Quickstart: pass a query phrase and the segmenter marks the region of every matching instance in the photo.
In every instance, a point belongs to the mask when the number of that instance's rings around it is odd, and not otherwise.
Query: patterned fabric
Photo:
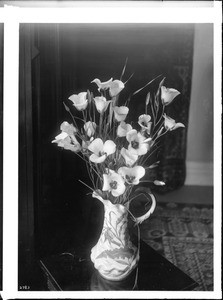
[[[154,187],[155,190],[163,193],[169,191],[171,191],[184,185],[186,174],[186,167],[185,163],[186,157],[187,133],[191,87],[192,67],[193,51],[194,27],[192,26],[181,32],[181,34],[178,38],[177,48],[171,58],[167,57],[172,53],[167,51],[166,63],[169,64],[167,77],[164,84],[168,87],[173,87],[182,92],[172,104],[166,107],[166,113],[178,122],[182,122],[186,127],[183,129],[179,129],[166,135],[161,142],[161,149],[159,157],[160,163],[159,167],[155,171],[158,178],[167,184],[163,187]]]
[[[195,290],[204,291],[213,291],[213,210],[211,206],[189,205],[170,203],[159,203],[153,215],[141,225],[141,238],[152,247],[196,281],[200,285]]]

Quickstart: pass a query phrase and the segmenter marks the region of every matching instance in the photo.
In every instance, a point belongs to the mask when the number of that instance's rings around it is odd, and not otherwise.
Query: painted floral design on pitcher
[[[94,191],[93,196],[101,201],[104,206],[104,221],[102,231],[98,241],[91,251],[91,259],[101,276],[109,280],[113,280],[115,281],[124,279],[137,267],[139,259],[139,250],[131,241],[128,229],[128,221],[129,209],[125,206],[121,204],[114,204],[108,200],[105,200]],[[153,213],[156,205],[155,197],[150,193],[146,192],[145,188],[137,188],[138,195],[143,194],[152,201],[150,209],[142,216],[134,219],[136,224],[143,222],[146,219]]]
[[[91,251],[91,259],[95,267],[104,278],[111,280],[119,280],[127,276],[137,265],[139,257],[137,247],[131,242],[127,226],[128,211],[126,207],[120,204],[113,204],[108,200],[103,200],[104,208],[105,211],[103,228],[99,239],[97,243]]]

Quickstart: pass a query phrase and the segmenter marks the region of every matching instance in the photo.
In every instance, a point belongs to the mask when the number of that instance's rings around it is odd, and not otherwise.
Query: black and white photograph
[[[215,1],[193,1],[168,1],[143,1],[29,1],[4,1],[6,7],[0,6],[0,288],[2,299],[43,298],[171,298],[221,298],[221,237],[221,145],[221,96],[220,92],[221,78],[220,68],[222,51],[220,46],[221,18]]]
[[[19,266],[18,289],[66,291],[152,290],[179,291],[186,290],[213,291],[213,24],[80,24],[20,24],[19,57]]]

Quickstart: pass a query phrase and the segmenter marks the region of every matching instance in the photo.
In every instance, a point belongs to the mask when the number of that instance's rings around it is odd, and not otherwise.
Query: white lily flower
[[[107,140],[104,144],[103,141],[99,138],[95,138],[88,147],[89,150],[94,153],[88,158],[93,162],[96,163],[101,163],[105,160],[107,156],[113,154],[116,150],[116,146],[114,142],[110,140]]]
[[[63,132],[67,133],[75,145],[77,142],[77,141],[75,137],[75,132],[76,134],[77,130],[73,125],[74,124],[69,124],[68,122],[64,121],[60,126],[60,130]]]
[[[121,121],[117,129],[117,136],[120,137],[125,137],[127,133],[131,130],[132,130],[132,126],[131,125],[126,123],[123,121]]]
[[[123,147],[120,152],[120,153],[125,160],[125,162],[127,166],[131,166],[137,161],[138,157],[138,155],[136,154],[131,153],[129,150]]]
[[[111,101],[107,101],[105,97],[101,96],[97,97],[94,98],[94,99],[97,111],[100,113],[104,113],[106,110],[108,106]]]
[[[67,150],[72,150],[70,151],[76,152],[80,151],[81,147],[79,143],[74,136],[72,140],[71,139],[67,133],[65,132],[63,132],[61,133],[54,138],[56,139],[51,142],[53,143],[57,143],[58,146]]]
[[[146,139],[142,134],[138,132],[134,129],[127,133],[126,138],[129,143],[128,150],[133,154],[139,155],[143,155],[146,154],[149,148],[149,144],[145,142],[145,138]]]
[[[87,96],[87,92],[82,92],[78,94],[75,94],[71,95],[68,99],[72,101],[74,106],[78,109],[77,110],[81,111],[85,109],[86,109],[86,108],[88,104]]]
[[[109,88],[109,92],[111,97],[114,97],[118,95],[122,90],[125,86],[123,82],[119,80],[116,80],[112,81],[112,82]]]
[[[164,105],[168,105],[172,102],[174,98],[180,94],[181,93],[177,90],[172,88],[166,88],[165,86],[161,86],[161,99]]]
[[[105,82],[101,82],[101,80],[97,78],[92,81],[90,82],[92,83],[96,83],[98,87],[98,91],[100,92],[100,90],[105,90],[109,88],[110,88],[113,78],[112,78],[109,80]]]
[[[152,123],[151,121],[150,123],[151,117],[152,116],[145,114],[141,115],[140,115],[138,119],[138,123],[144,131],[145,129],[147,133],[150,134]]]
[[[176,129],[181,127],[185,127],[185,125],[181,123],[176,123],[175,120],[165,114],[163,116],[165,120],[164,121],[164,126],[166,130],[170,130],[171,131],[176,130]]]
[[[125,190],[125,182],[121,175],[120,175],[114,171],[109,169],[109,173],[107,174],[103,174],[103,186],[102,190],[111,192],[114,197],[117,197],[123,194]]]
[[[123,167],[119,168],[118,173],[119,174],[121,175],[128,184],[138,185],[139,184],[139,180],[145,175],[145,169],[141,166],[136,166],[131,168],[127,167]]]
[[[114,113],[115,119],[119,122],[120,122],[125,120],[127,115],[129,111],[129,108],[125,106],[119,106],[121,107],[115,106],[114,109]]]
[[[66,132],[69,136],[75,135],[73,134],[77,132],[77,129],[72,125],[74,124],[70,124],[66,121],[65,121],[60,125],[60,129],[62,132]]]
[[[94,135],[96,128],[96,123],[94,122],[89,121],[84,124],[84,129],[87,135],[90,137]]]

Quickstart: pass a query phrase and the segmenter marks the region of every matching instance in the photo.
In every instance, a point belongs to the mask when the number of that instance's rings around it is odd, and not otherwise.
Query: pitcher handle
[[[144,221],[149,218],[152,213],[154,212],[156,205],[156,200],[154,195],[152,194],[150,188],[140,187],[136,189],[135,194],[137,191],[137,196],[139,196],[141,194],[145,195],[148,200],[151,199],[152,203],[150,209],[143,215],[139,217],[136,217],[134,218],[136,225],[140,224]]]

